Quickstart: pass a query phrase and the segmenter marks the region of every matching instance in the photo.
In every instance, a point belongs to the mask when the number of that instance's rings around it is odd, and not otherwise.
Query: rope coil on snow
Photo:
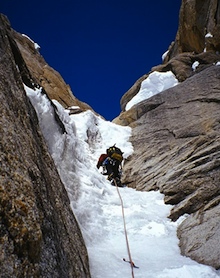
[[[124,231],[126,240],[127,250],[129,258],[130,266],[131,266],[131,270],[132,278],[134,278],[134,274],[133,267],[134,269],[134,264],[132,260],[129,244],[128,239],[127,233],[125,220],[124,209],[123,201],[119,191],[117,183],[115,179],[114,178],[114,183],[116,187],[119,197],[121,202],[122,212],[124,227]],[[123,260],[125,261],[124,258]]]

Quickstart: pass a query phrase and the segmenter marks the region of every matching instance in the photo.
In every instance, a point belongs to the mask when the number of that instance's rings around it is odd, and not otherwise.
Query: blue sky
[[[13,29],[28,36],[40,45],[40,52],[48,64],[60,73],[77,98],[87,103],[97,112],[110,121],[120,114],[120,100],[123,95],[141,75],[149,72],[152,67],[161,63],[161,57],[175,38],[178,27],[178,20],[181,0],[160,0],[156,1],[136,0],[102,0],[96,1],[82,0],[44,1],[40,0],[33,2],[24,0],[20,1],[4,0],[0,5],[2,13],[8,17]]]

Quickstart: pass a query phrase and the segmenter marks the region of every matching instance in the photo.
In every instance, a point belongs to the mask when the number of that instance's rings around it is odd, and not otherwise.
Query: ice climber
[[[122,186],[121,181],[121,172],[122,168],[121,163],[123,160],[123,153],[119,148],[114,145],[114,146],[111,147],[107,149],[105,154],[101,154],[98,161],[97,166],[98,170],[102,165],[103,169],[102,174],[104,175],[108,175],[108,177],[107,179],[112,183],[110,184],[115,185],[115,181],[117,184],[117,186],[121,187]]]

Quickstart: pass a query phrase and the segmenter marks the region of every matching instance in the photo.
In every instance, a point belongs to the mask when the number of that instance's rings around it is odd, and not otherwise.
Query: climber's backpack
[[[101,154],[98,161],[97,166],[97,168],[101,168],[99,167],[102,166],[103,162],[105,161],[108,156],[107,154]]]
[[[107,151],[108,156],[112,158],[113,159],[117,160],[121,163],[123,159],[123,152],[119,149],[121,148],[119,148],[114,145],[114,146],[108,148]]]
[[[107,154],[101,154],[98,161],[100,164],[101,165],[108,156]]]

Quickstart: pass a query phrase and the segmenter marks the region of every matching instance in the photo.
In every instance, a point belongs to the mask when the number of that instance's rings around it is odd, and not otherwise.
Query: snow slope
[[[124,258],[128,259],[120,200],[116,188],[110,185],[105,176],[101,175],[96,166],[97,160],[100,154],[105,152],[106,148],[114,144],[122,149],[126,158],[133,152],[132,144],[128,141],[132,130],[128,127],[123,127],[106,121],[89,111],[79,114],[69,116],[68,112],[58,102],[54,101],[61,119],[65,126],[67,133],[62,134],[54,118],[54,112],[50,102],[40,89],[33,90],[25,86],[25,90],[37,112],[41,128],[49,149],[69,196],[72,209],[80,225],[88,251],[90,262],[91,274],[93,278],[111,278],[115,277],[125,278],[132,277],[130,265],[122,260]],[[167,217],[171,208],[170,204],[166,206],[163,201],[163,195],[158,192],[139,192],[129,188],[119,188],[124,203],[126,224],[132,259],[139,269],[134,269],[134,276],[141,278],[211,278],[220,277],[220,272],[212,268],[198,263],[180,255],[176,233],[177,225],[182,221],[184,217],[176,222],[171,222]]]
[[[165,90],[175,86],[179,83],[175,76],[171,71],[164,72],[160,72],[154,71],[144,80],[142,81],[140,89],[136,95],[127,103],[125,109],[126,111],[136,104],[157,94]]]

